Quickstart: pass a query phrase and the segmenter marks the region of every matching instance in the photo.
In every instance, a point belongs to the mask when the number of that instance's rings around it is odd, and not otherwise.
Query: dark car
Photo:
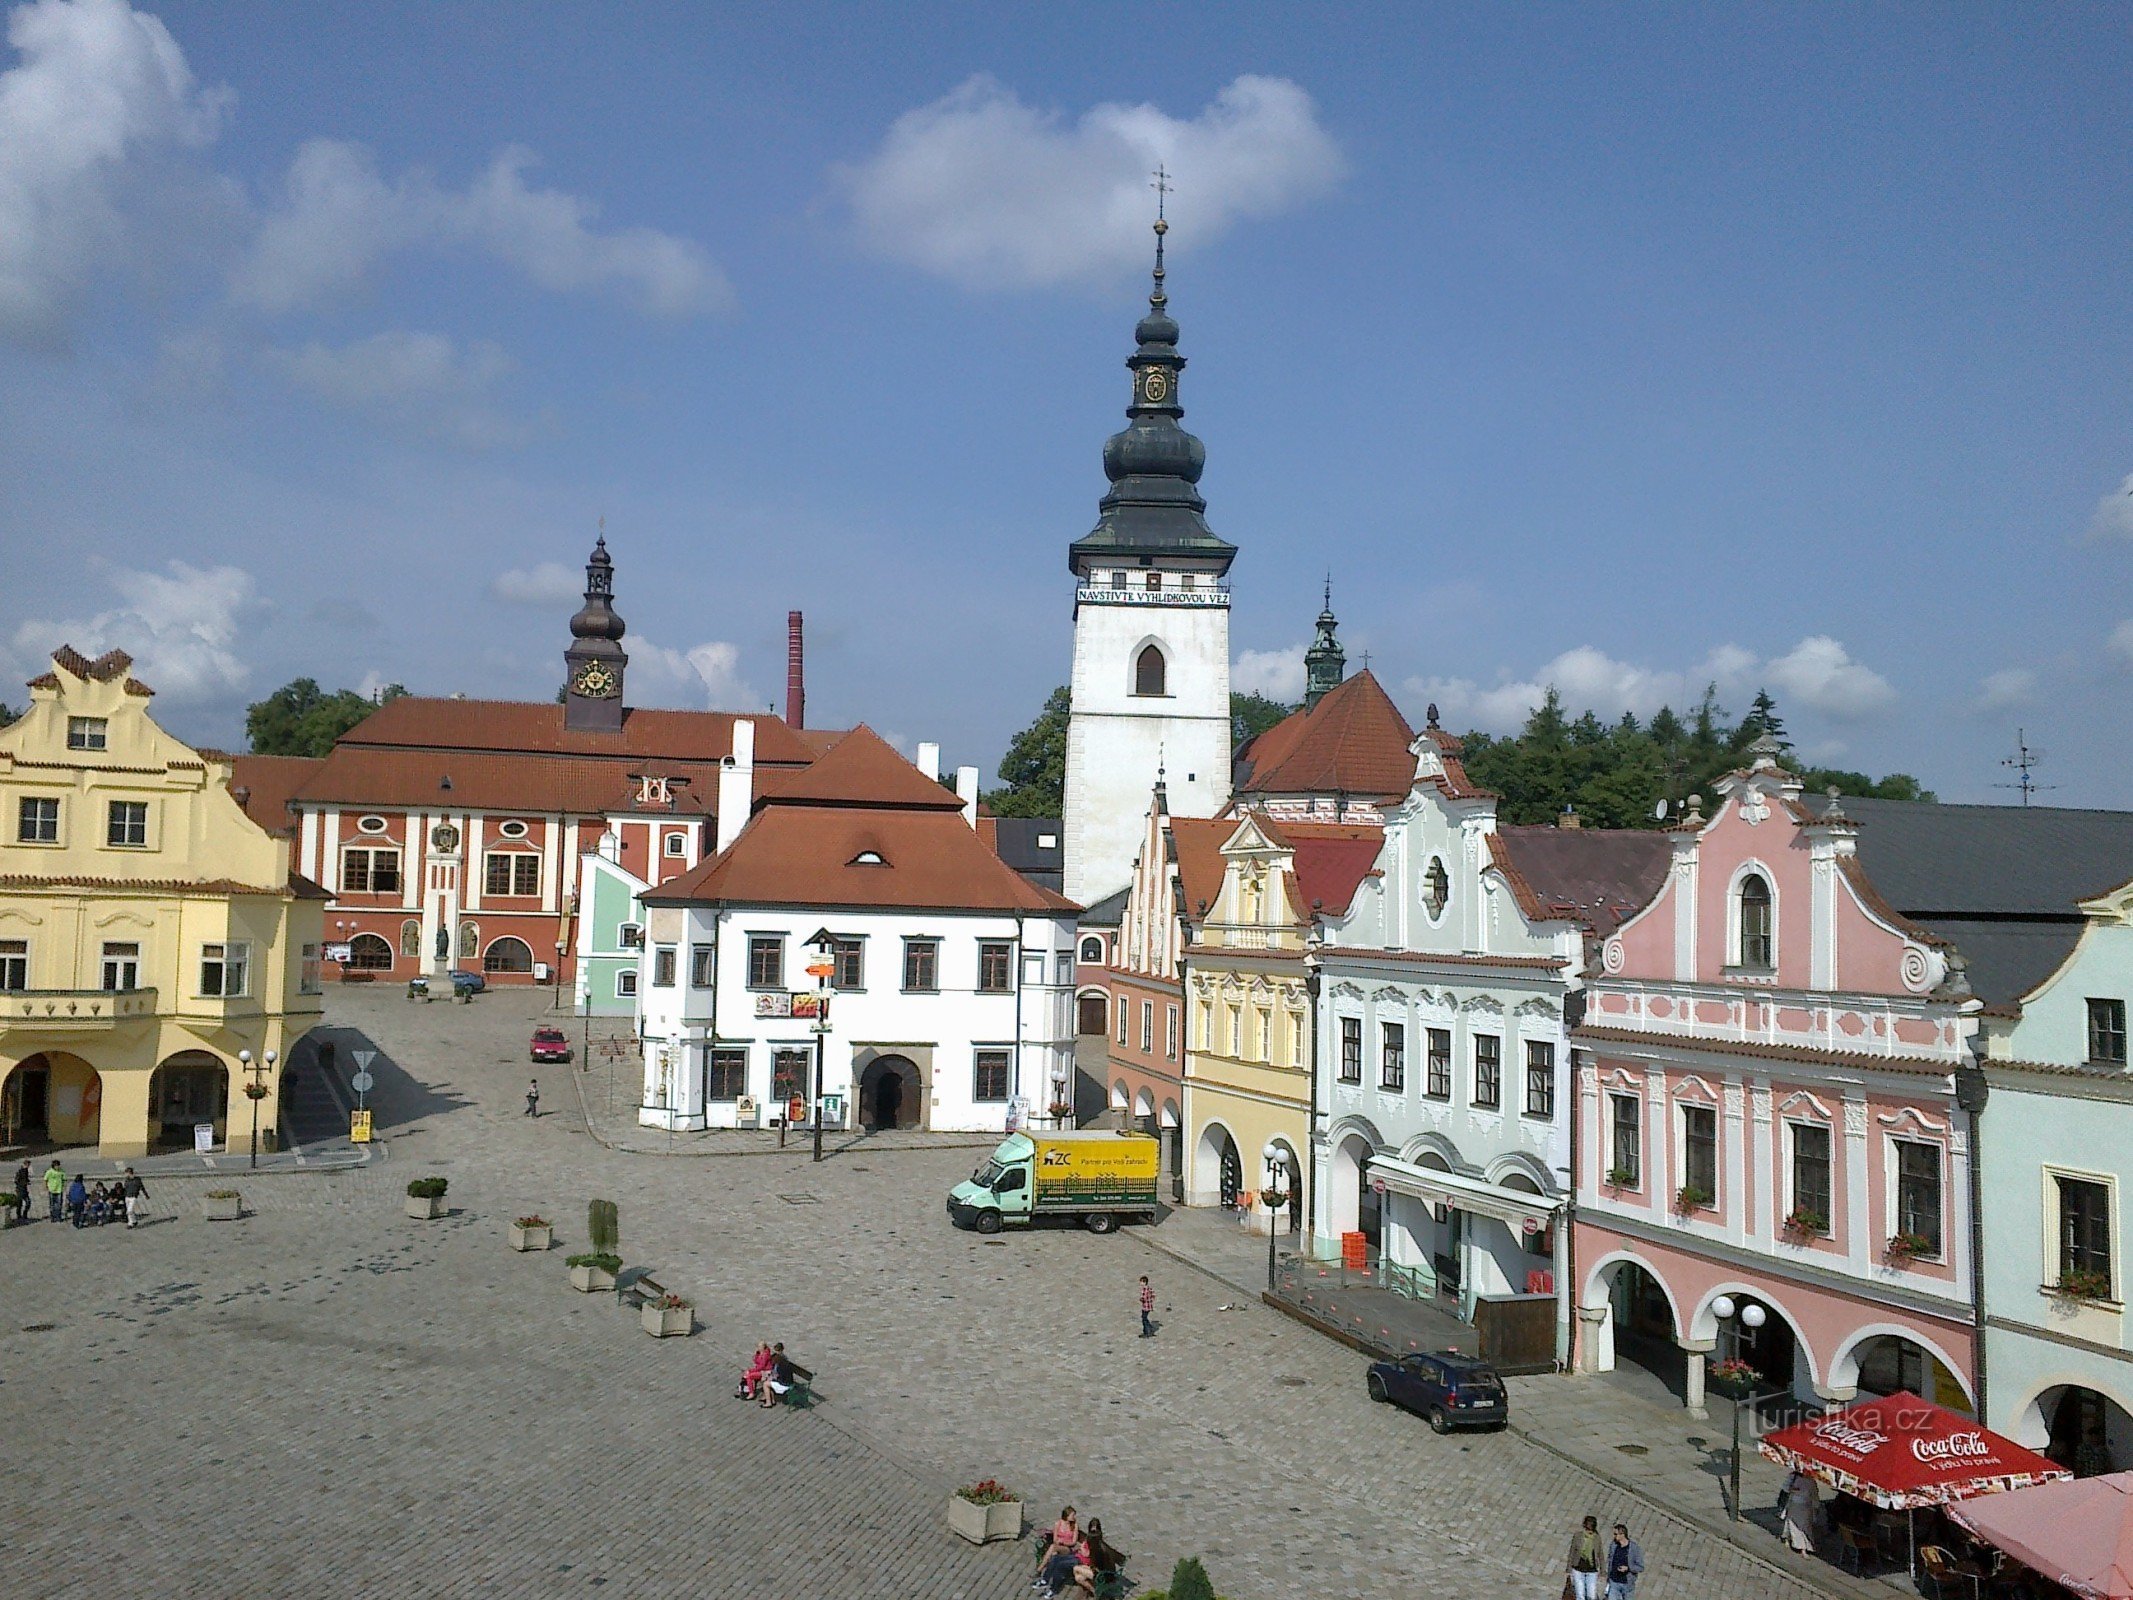
[[[485,992],[486,982],[484,972],[473,970],[453,970],[450,974],[451,984],[455,995],[468,994],[479,994]]]
[[[551,1026],[539,1026],[534,1029],[531,1039],[531,1060],[536,1063],[569,1063],[572,1058],[572,1048],[566,1035],[558,1028]]]
[[[1372,1400],[1395,1403],[1424,1417],[1434,1432],[1443,1433],[1453,1428],[1472,1426],[1501,1427],[1507,1422],[1507,1394],[1495,1368],[1473,1357],[1449,1351],[1404,1356],[1396,1361],[1375,1361],[1367,1371],[1367,1388]]]

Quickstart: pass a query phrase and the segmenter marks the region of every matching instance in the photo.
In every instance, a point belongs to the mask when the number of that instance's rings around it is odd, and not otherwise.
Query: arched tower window
[[[1739,938],[1738,965],[1748,968],[1769,969],[1774,967],[1774,936],[1771,889],[1766,879],[1759,874],[1750,873],[1741,880],[1737,893]]]
[[[1138,696],[1160,697],[1166,695],[1166,662],[1159,646],[1151,644],[1144,647],[1136,659],[1134,693]]]

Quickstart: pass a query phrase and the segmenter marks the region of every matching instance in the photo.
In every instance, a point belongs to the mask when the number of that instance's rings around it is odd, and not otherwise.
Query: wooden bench
[[[647,1272],[640,1271],[633,1276],[625,1272],[617,1277],[616,1290],[617,1300],[635,1309],[662,1299],[670,1292]]]

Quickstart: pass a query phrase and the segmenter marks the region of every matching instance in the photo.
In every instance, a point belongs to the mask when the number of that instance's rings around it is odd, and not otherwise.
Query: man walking
[[[67,1180],[59,1161],[55,1158],[50,1163],[44,1178],[48,1199],[49,1221],[56,1223],[62,1220],[63,1206]]]
[[[1606,1600],[1632,1600],[1637,1581],[1645,1566],[1641,1547],[1630,1537],[1625,1524],[1618,1522],[1612,1527],[1612,1542],[1608,1551],[1606,1573]]]
[[[1140,1337],[1145,1338],[1153,1337],[1152,1313],[1155,1305],[1155,1294],[1149,1279],[1145,1274],[1139,1278],[1139,1306],[1141,1325]]]
[[[30,1210],[32,1179],[29,1160],[25,1158],[19,1165],[14,1177],[14,1211],[18,1222],[27,1223]]]
[[[529,1081],[529,1088],[526,1095],[526,1109],[524,1114],[528,1117],[538,1118],[538,1103],[540,1098],[537,1079]]]
[[[128,1229],[136,1228],[147,1210],[148,1194],[144,1184],[130,1166],[125,1169],[120,1185],[123,1201],[125,1225]]]

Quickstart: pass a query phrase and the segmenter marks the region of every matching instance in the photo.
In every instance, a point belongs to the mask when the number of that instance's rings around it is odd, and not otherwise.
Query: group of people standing
[[[139,1226],[147,1212],[148,1192],[145,1185],[130,1166],[108,1183],[99,1179],[92,1187],[79,1173],[69,1179],[59,1160],[53,1159],[41,1179],[46,1193],[49,1221],[69,1221],[78,1228],[122,1220],[129,1229]],[[19,1165],[14,1176],[13,1210],[16,1222],[26,1222],[30,1217],[33,1182],[30,1163],[26,1158]]]
[[[1568,1553],[1563,1600],[1631,1600],[1645,1565],[1641,1547],[1631,1538],[1625,1524],[1618,1522],[1612,1525],[1611,1537],[1603,1539],[1596,1517],[1588,1514],[1572,1537]]]

